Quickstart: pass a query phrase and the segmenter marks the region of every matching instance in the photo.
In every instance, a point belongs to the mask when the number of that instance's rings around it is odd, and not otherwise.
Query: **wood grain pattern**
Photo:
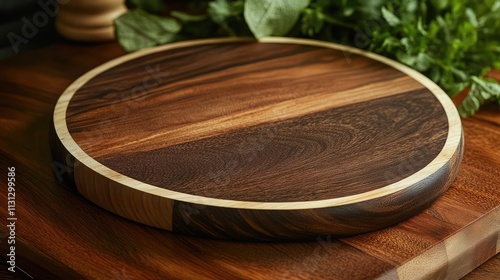
[[[497,255],[489,260],[473,271],[461,279],[466,280],[487,280],[494,279],[498,278],[498,275],[500,275],[500,254],[497,254]]]
[[[397,268],[404,265],[417,264],[418,256],[425,252],[442,248],[445,240],[468,229],[471,224],[485,225],[482,221],[487,221],[490,226],[498,225],[499,221],[491,218],[491,213],[500,213],[500,152],[497,148],[500,120],[497,106],[487,106],[473,118],[463,119],[465,142],[464,155],[460,172],[448,191],[428,209],[412,218],[389,228],[357,236],[340,239],[322,237],[310,242],[252,243],[230,242],[183,236],[129,221],[97,207],[65,184],[59,182],[58,177],[73,173],[73,168],[64,172],[51,160],[49,134],[53,110],[60,93],[76,78],[102,63],[124,53],[117,44],[92,45],[81,46],[65,42],[0,61],[0,121],[2,129],[0,140],[0,165],[3,171],[8,166],[15,166],[18,171],[17,210],[19,226],[17,233],[18,245],[17,264],[38,279],[77,279],[323,279],[372,279],[383,276],[398,279]],[[458,251],[462,262],[471,262],[461,270],[461,274],[491,257],[492,250],[484,250],[487,238],[497,243],[496,253],[500,251],[498,239],[480,227],[461,237],[461,243],[478,249]],[[416,273],[412,279],[425,279],[438,267],[446,268],[437,273],[444,279],[455,279],[457,274],[445,275],[460,268],[460,263],[440,257],[432,259],[433,265]],[[477,270],[468,279],[495,279],[498,272],[495,265],[477,278]],[[1,180],[0,200],[5,205],[7,197],[5,180]],[[3,221],[7,215],[5,207],[0,207],[0,216]],[[1,226],[0,233],[5,237],[6,227]],[[3,256],[5,248],[2,244],[0,249]]]
[[[239,39],[203,40],[169,45],[125,56],[95,69],[80,78],[67,89],[56,106],[54,116],[55,130],[62,146],[56,148],[59,160],[66,158],[65,151],[79,163],[74,172],[74,180],[78,190],[88,199],[110,211],[133,220],[173,231],[221,238],[250,240],[304,239],[329,234],[340,236],[362,233],[394,224],[426,208],[446,190],[456,175],[462,155],[461,125],[456,111],[443,92],[421,75],[401,65],[369,53],[322,42],[276,38],[260,43]],[[347,61],[343,52],[351,52]]]
[[[427,91],[417,90],[364,103],[358,103],[269,124],[256,125],[220,135],[142,152],[130,152],[107,157],[98,161],[120,173],[149,184],[182,193],[229,200],[271,202],[311,201],[348,196],[375,190],[396,182],[422,169],[439,154],[446,140],[448,129],[445,114]],[[143,165],[149,171],[136,167]]]

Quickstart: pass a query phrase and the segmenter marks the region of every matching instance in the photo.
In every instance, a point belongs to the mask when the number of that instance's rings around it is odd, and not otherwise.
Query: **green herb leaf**
[[[315,9],[307,8],[303,10],[301,25],[301,27],[302,33],[310,37],[312,37],[317,34],[319,33],[323,26],[324,22],[324,17],[320,9]]]
[[[219,25],[223,31],[231,36],[236,36],[241,35],[235,30],[242,30],[243,28],[244,22],[240,19],[243,12],[243,1],[237,1],[229,2],[226,0],[217,0],[209,2],[207,12],[212,21]]]
[[[382,7],[382,14],[387,23],[391,26],[396,26],[400,24],[401,22],[399,18],[392,13],[387,9],[384,7]]]
[[[206,20],[209,17],[206,15],[192,15],[184,12],[178,11],[172,11],[171,14],[171,16],[176,18],[180,20],[182,23],[193,22],[197,22]]]
[[[220,24],[225,23],[226,19],[232,16],[232,12],[231,5],[225,0],[216,0],[208,3],[209,6],[207,11],[210,17],[215,23]]]
[[[161,17],[149,14],[141,10],[134,10],[128,12],[117,18],[114,22],[118,39],[119,42],[126,51],[130,52],[170,42],[175,40],[177,33],[181,30],[181,25],[175,20],[171,18]]]
[[[461,116],[464,117],[474,115],[481,105],[488,101],[496,101],[500,104],[500,84],[496,81],[492,79],[484,78],[479,78],[474,76],[472,79],[472,84],[468,95],[461,104],[458,109]]]
[[[284,36],[290,31],[297,21],[303,9],[305,9],[309,4],[311,0],[246,0],[244,7],[244,17],[251,31],[257,39],[267,36]]]

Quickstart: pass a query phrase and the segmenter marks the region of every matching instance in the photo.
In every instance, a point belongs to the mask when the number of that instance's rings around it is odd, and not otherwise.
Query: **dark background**
[[[16,54],[16,50],[13,46],[16,42],[17,35],[22,37],[27,41],[22,41],[18,44],[18,51],[22,51],[40,47],[60,39],[54,27],[54,17],[46,13],[40,5],[39,2],[47,3],[50,2],[57,4],[57,0],[0,0],[0,58],[6,57]],[[47,19],[46,23],[39,26],[34,25],[34,17],[38,12],[38,22],[43,23],[44,16],[39,13],[43,13]],[[28,30],[34,34],[31,39],[23,35],[23,28]],[[33,24],[34,30],[27,26],[26,22]]]

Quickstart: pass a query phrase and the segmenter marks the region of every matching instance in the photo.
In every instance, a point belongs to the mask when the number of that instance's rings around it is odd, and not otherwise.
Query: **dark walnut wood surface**
[[[451,101],[433,84],[420,75],[387,59],[330,44],[304,40],[280,39],[257,43],[246,40],[223,39],[185,42],[132,54],[97,68],[76,81],[62,96],[55,109],[54,122],[60,143],[58,160],[76,157],[74,180],[78,190],[91,201],[126,218],[173,231],[231,239],[314,239],[318,234],[343,236],[365,232],[394,224],[424,209],[446,190],[455,177],[462,156],[461,123]]]
[[[339,239],[322,237],[310,242],[248,243],[213,240],[176,234],[130,221],[101,209],[66,184],[60,183],[59,178],[73,173],[74,167],[66,171],[51,158],[49,135],[54,106],[61,92],[83,73],[123,53],[116,44],[83,46],[69,43],[61,43],[40,50],[28,52],[0,61],[0,119],[2,130],[0,141],[0,162],[5,174],[7,166],[15,166],[17,171],[16,210],[18,220],[16,253],[18,266],[38,279],[188,279],[281,279],[371,279],[379,277],[383,279],[458,279],[498,252],[500,206],[500,151],[496,148],[500,134],[500,116],[496,106],[486,107],[474,117],[463,120],[465,139],[464,157],[457,178],[448,190],[428,209],[414,217],[389,228],[353,237]],[[487,268],[472,274],[484,279],[493,279],[499,270]],[[6,205],[6,175],[2,176],[1,202]],[[1,227],[2,257],[5,253],[6,227]],[[0,214],[3,221],[7,215],[6,207],[1,207]]]

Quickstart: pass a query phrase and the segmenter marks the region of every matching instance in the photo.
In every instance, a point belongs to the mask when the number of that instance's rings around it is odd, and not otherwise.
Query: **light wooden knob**
[[[61,3],[59,12],[56,18],[56,28],[61,35],[69,39],[80,41],[104,41],[113,40],[115,37],[113,21],[127,10],[123,0],[103,0],[99,1],[79,0],[71,0],[65,4]]]

